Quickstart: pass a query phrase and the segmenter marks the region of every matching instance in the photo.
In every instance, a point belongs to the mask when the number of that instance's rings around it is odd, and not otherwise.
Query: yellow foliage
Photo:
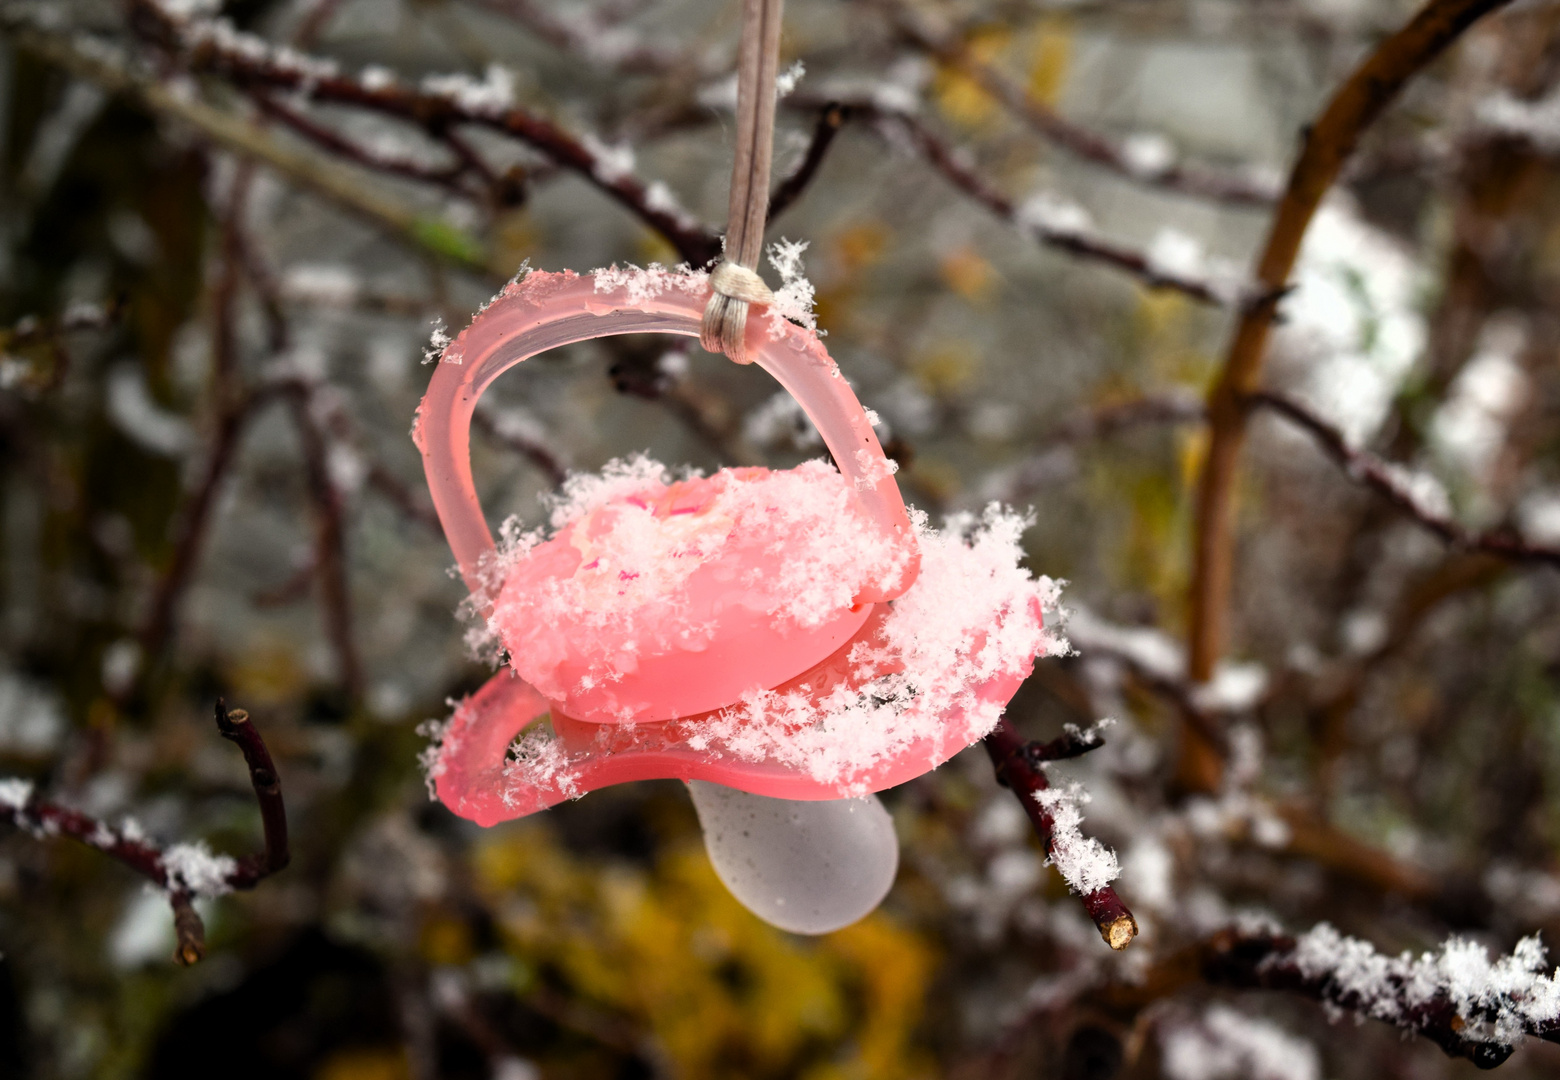
[[[1178,433],[1177,456],[1181,485],[1186,492],[1192,492],[1196,487],[1208,452],[1210,439],[1206,426],[1201,424],[1189,427]]]
[[[677,250],[663,236],[648,229],[641,229],[637,237],[637,257],[640,264],[660,263],[664,265],[676,265],[680,260]]]
[[[429,918],[422,926],[419,945],[422,956],[430,963],[436,965],[460,965],[470,961],[474,954],[469,925],[465,920],[441,913]]]
[[[996,271],[990,262],[977,253],[972,247],[966,246],[954,250],[943,256],[939,263],[939,273],[944,282],[957,293],[972,302],[979,302],[988,298],[996,278]]]
[[[957,391],[972,379],[979,367],[979,356],[968,346],[962,343],[951,343],[931,350],[913,363],[914,374],[928,392],[937,395],[946,395]]]
[[[1069,73],[1072,50],[1072,30],[1070,20],[1059,16],[1042,19],[1036,29],[1028,80],[1028,92],[1035,99],[1048,105],[1055,105]]]
[[[296,641],[268,635],[260,641],[245,649],[232,672],[232,700],[242,700],[251,705],[267,705],[285,701],[301,692],[308,681],[308,674],[301,662]]]
[[[991,123],[997,115],[998,104],[970,78],[950,67],[940,65],[932,87],[932,95],[940,111],[950,120],[973,129],[979,129]],[[972,58],[982,63],[991,63],[1009,43],[1010,33],[1004,29],[978,31],[965,44]]]
[[[524,259],[537,251],[541,243],[541,238],[528,211],[523,207],[500,214],[495,220],[491,233],[495,260],[507,264],[512,263],[517,267]]]
[[[962,486],[962,477],[953,465],[924,456],[918,456],[911,467],[910,477],[917,487],[925,491],[933,498],[939,500],[946,500],[956,495]]]
[[[883,222],[870,220],[858,223],[842,230],[833,238],[833,244],[845,275],[848,276],[875,263],[881,259],[891,238],[891,230]]]
[[[403,1053],[399,1050],[375,1048],[356,1048],[335,1053],[325,1061],[314,1074],[314,1080],[407,1080],[410,1072]]]
[[[932,966],[928,950],[915,936],[878,916],[825,939],[797,938],[768,927],[742,908],[720,883],[700,847],[679,847],[662,856],[653,871],[575,860],[540,823],[528,822],[489,833],[475,853],[475,878],[494,906],[506,946],[528,964],[546,965],[562,974],[577,994],[645,1026],[681,1077],[843,1076],[872,1080],[910,1076],[920,1064],[911,1043]],[[822,1052],[844,1072],[806,1073]]]

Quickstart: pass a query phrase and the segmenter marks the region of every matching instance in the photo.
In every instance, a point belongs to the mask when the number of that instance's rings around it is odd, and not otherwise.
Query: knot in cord
[[[703,315],[700,337],[701,344],[707,351],[723,353],[737,363],[749,363],[745,342],[748,309],[751,304],[768,305],[773,303],[773,293],[759,275],[753,270],[737,263],[723,261],[713,271],[710,279],[712,294]]]
[[[756,271],[737,263],[723,261],[712,272],[710,282],[714,292],[729,298],[746,302],[750,304],[769,305],[774,302],[774,294]]]
[[[750,304],[772,305],[773,294],[754,269],[758,264],[769,207],[769,183],[773,141],[777,73],[783,0],[743,0],[743,20],[738,62],[737,126],[726,241],[727,258],[711,274],[712,294],[701,322],[700,345],[712,352],[721,352],[737,363],[749,363],[745,345],[747,315]]]

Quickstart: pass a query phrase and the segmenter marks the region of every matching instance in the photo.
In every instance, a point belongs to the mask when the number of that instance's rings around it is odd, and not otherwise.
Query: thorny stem
[[[194,893],[169,870],[164,850],[126,829],[116,829],[101,820],[30,794],[19,806],[0,802],[0,818],[40,839],[61,835],[104,853],[166,892],[173,911],[177,943],[174,959],[187,967],[204,956],[204,926],[193,905]],[[286,816],[279,779],[267,746],[243,709],[228,710],[220,698],[214,710],[219,733],[239,745],[246,759],[261,815],[265,842],[263,853],[239,859],[218,886],[226,889],[251,890],[263,880],[286,867],[290,860]]]
[[[1198,489],[1193,576],[1190,599],[1190,673],[1194,682],[1207,682],[1224,647],[1233,558],[1233,494],[1237,462],[1246,432],[1248,407],[1244,399],[1255,390],[1276,309],[1313,216],[1364,132],[1384,111],[1408,80],[1435,59],[1473,23],[1510,0],[1430,0],[1407,25],[1384,41],[1347,80],[1306,133],[1303,150],[1294,165],[1255,272],[1257,286],[1274,299],[1243,309],[1223,366],[1209,395],[1210,442]],[[1222,756],[1189,728],[1184,733],[1179,775],[1181,785],[1191,790],[1214,790],[1222,770]]]
[[[1066,735],[1047,744],[1025,743],[1004,716],[984,742],[998,779],[1018,797],[1048,856],[1051,852],[1054,823],[1051,815],[1035,796],[1050,786],[1040,762],[1080,755],[1104,744],[1097,738]],[[1082,897],[1084,908],[1099,930],[1104,941],[1114,950],[1124,950],[1138,933],[1138,926],[1130,911],[1109,885]]]

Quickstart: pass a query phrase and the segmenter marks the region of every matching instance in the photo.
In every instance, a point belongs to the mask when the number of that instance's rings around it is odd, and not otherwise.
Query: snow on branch
[[[1174,146],[1161,135],[1140,135],[1117,140],[1066,119],[1014,80],[979,58],[963,39],[934,26],[930,21],[895,0],[886,0],[878,5],[886,9],[896,31],[907,41],[968,78],[1041,137],[1079,158],[1146,186],[1234,205],[1266,207],[1276,202],[1281,192],[1280,181],[1260,175],[1256,169],[1218,170],[1180,162]]]
[[[342,73],[334,61],[313,57],[235,28],[229,23],[166,0],[133,0],[136,29],[192,71],[221,75],[243,91],[287,90],[300,99],[359,108],[404,121],[447,143],[452,127],[470,124],[495,130],[527,144],[561,167],[579,174],[663,236],[691,265],[703,266],[719,255],[719,242],[713,233],[678,204],[665,184],[644,182],[633,170],[632,163],[590,137],[578,136],[514,104],[511,77],[502,69],[490,69],[482,80],[463,75],[431,76],[416,88],[383,69],[372,67],[357,77]]]
[[[1019,799],[1048,855],[1072,888],[1082,896],[1083,906],[1112,950],[1124,950],[1138,933],[1137,922],[1110,884],[1120,873],[1115,855],[1099,841],[1082,836],[1080,806],[1088,798],[1076,784],[1053,790],[1040,764],[1050,750],[1074,750],[1068,757],[1102,745],[1096,725],[1085,732],[1074,729],[1048,744],[1026,744],[1004,716],[984,742],[1000,782],[1011,789]]]
[[[279,782],[269,751],[244,709],[228,709],[219,698],[214,712],[220,734],[239,745],[244,755],[261,814],[265,846],[260,853],[240,859],[213,854],[204,842],[177,843],[162,849],[147,840],[138,825],[128,818],[117,828],[80,812],[38,797],[33,782],[15,777],[0,779],[0,818],[40,839],[63,836],[100,851],[144,877],[166,894],[173,909],[178,944],[175,959],[186,967],[204,956],[204,925],[193,907],[193,899],[217,897],[236,890],[250,890],[265,878],[285,868],[290,860],[286,817]]]
[[[1228,275],[1165,265],[1164,261],[1097,233],[1083,209],[1051,195],[1032,195],[1020,205],[989,182],[974,166],[970,155],[961,148],[950,146],[913,114],[872,100],[851,100],[851,110],[871,119],[885,140],[925,161],[960,191],[1037,242],[1084,259],[1109,265],[1138,279],[1145,287],[1168,289],[1213,306],[1242,307],[1266,300],[1240,279]]]
[[[1560,567],[1560,549],[1533,544],[1510,530],[1498,529],[1480,532],[1470,531],[1453,518],[1445,492],[1428,474],[1419,474],[1351,446],[1341,430],[1300,402],[1275,392],[1262,391],[1247,396],[1250,404],[1267,408],[1310,435],[1321,450],[1353,480],[1378,494],[1420,526],[1454,547],[1470,552],[1480,552],[1516,562],[1539,563]]]
[[[1450,1056],[1465,1058],[1484,1069],[1504,1063],[1525,1036],[1560,1042],[1560,968],[1549,972],[1546,951],[1537,936],[1522,939],[1511,953],[1492,961],[1484,946],[1454,936],[1433,952],[1384,955],[1368,942],[1346,936],[1325,922],[1297,938],[1266,932],[1224,931],[1209,942],[1201,965],[1209,981],[1236,986],[1283,990],[1309,997],[1333,1009],[1377,1020],[1433,1040]]]

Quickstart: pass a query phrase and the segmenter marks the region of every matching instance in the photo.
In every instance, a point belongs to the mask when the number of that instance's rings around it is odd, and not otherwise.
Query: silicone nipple
[[[847,926],[873,911],[893,885],[898,863],[898,845],[891,818],[876,795],[854,800],[795,801],[762,796],[694,779],[687,784],[703,829],[707,851],[718,876],[731,893],[756,916],[783,930],[803,934],[824,934]]]

